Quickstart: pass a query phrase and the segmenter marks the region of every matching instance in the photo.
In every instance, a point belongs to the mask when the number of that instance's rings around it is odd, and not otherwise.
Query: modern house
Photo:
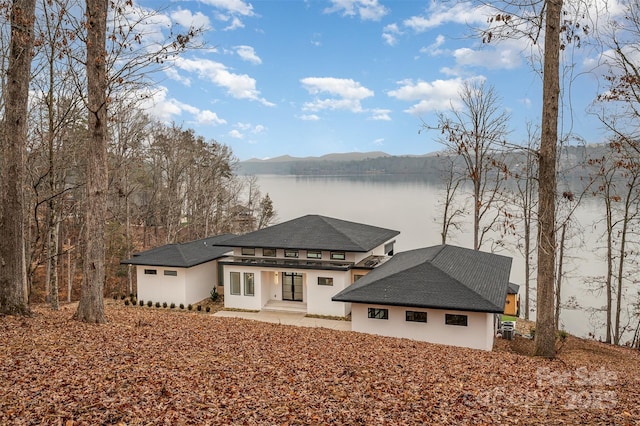
[[[519,289],[519,285],[513,283],[509,283],[505,304],[504,311],[503,313],[506,315],[515,316],[519,316],[520,306]]]
[[[225,308],[244,309],[248,310],[281,309],[295,310],[309,314],[345,317],[350,311],[350,305],[332,300],[333,296],[390,258],[398,231],[317,215],[308,215],[250,233],[225,240],[222,244],[233,247],[232,255],[219,262],[223,269]]]
[[[345,302],[351,305],[352,321],[352,330],[362,332],[486,350],[492,350],[497,325],[496,316],[504,311],[512,259],[507,257],[449,245],[440,245],[400,253],[352,285],[332,297],[333,302]]]
[[[218,260],[226,256],[232,252],[232,247],[222,245],[235,235],[226,234],[181,244],[170,244],[139,253],[130,259],[121,261],[122,264],[136,265],[137,273],[137,296],[139,300],[180,304],[189,304],[198,302],[210,296],[212,289],[220,285],[218,269]]]

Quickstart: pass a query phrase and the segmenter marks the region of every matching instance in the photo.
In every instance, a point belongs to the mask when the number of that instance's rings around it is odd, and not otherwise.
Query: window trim
[[[144,274],[147,275],[157,275],[157,269],[144,269]]]
[[[377,319],[388,320],[388,309],[386,308],[375,308],[369,307],[368,310],[368,318],[371,319]]]
[[[460,314],[445,314],[445,325],[462,326],[468,326],[468,315]]]
[[[245,272],[243,273],[243,277],[244,289],[243,287],[244,292],[244,296],[255,296],[255,274],[252,272]],[[247,291],[248,287],[249,283],[250,284],[251,292]]]
[[[320,275],[317,279],[317,281],[318,285],[325,286],[333,286],[333,277],[320,277]]]
[[[295,249],[285,249],[284,252],[284,257],[287,258],[298,258],[299,256],[299,250]]]
[[[406,322],[410,322],[427,323],[428,320],[426,311],[414,311],[408,310],[406,311],[405,312],[405,320]]]
[[[255,256],[255,252],[256,250],[255,248],[247,247],[242,247],[241,250],[241,255],[246,256]]]
[[[322,251],[320,250],[307,250],[307,258],[310,259],[322,259]]]
[[[265,257],[276,257],[277,255],[277,249],[273,248],[262,248],[262,256]],[[266,251],[273,251],[273,254],[267,254]]]
[[[332,251],[331,253],[330,251],[330,256],[331,260],[346,260],[346,252],[344,251]]]
[[[230,294],[233,295],[240,295],[241,290],[240,279],[240,272],[235,271],[231,271],[230,274]],[[238,285],[237,286],[237,292],[234,292],[234,284]],[[235,284],[233,277],[237,277],[237,281]]]
[[[163,275],[166,276],[174,276],[174,277],[178,275],[177,270],[164,270],[164,271]]]

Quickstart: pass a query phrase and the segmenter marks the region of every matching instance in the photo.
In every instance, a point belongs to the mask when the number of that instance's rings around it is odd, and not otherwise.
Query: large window
[[[285,249],[284,252],[284,256],[288,258],[298,258],[298,250],[289,249]]]
[[[263,248],[262,251],[263,256],[266,257],[276,257],[277,253],[277,250],[274,248]]]
[[[368,318],[377,319],[382,319],[387,320],[388,318],[388,309],[372,308],[368,308]]]
[[[415,311],[406,311],[406,321],[411,322],[421,322],[426,323],[427,321],[427,312]]]
[[[345,260],[346,258],[345,252],[341,251],[339,252],[331,252],[330,254],[330,258],[333,260]]]
[[[321,259],[322,257],[322,251],[318,250],[308,250],[307,253],[307,258],[314,259]]]
[[[149,275],[157,275],[157,270],[153,269],[144,269],[144,274]]]
[[[241,249],[241,253],[242,255],[253,256],[255,255],[255,248],[250,248],[244,247]]]
[[[164,270],[164,275],[167,276],[177,276],[177,271],[175,270]]]
[[[318,277],[318,285],[331,286],[333,286],[333,278],[331,277]]]
[[[466,326],[468,325],[468,319],[467,315],[447,314],[445,314],[445,322],[447,325]]]
[[[235,295],[240,295],[240,273],[238,272],[230,272],[230,294]]]
[[[254,273],[245,272],[244,275],[244,295],[247,296],[254,296],[255,288],[254,277]]]

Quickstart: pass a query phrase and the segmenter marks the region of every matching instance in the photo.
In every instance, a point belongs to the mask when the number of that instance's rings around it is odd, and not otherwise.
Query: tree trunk
[[[555,252],[556,241],[555,236],[556,162],[556,155],[558,135],[559,87],[559,56],[560,48],[562,0],[547,0],[546,4],[543,91],[542,128],[539,160],[538,255],[537,288],[537,311],[534,355],[551,358],[555,357],[554,294]]]
[[[103,292],[105,277],[105,230],[107,195],[107,158],[106,154],[107,136],[107,105],[106,92],[107,86],[105,53],[106,35],[106,22],[108,2],[104,0],[86,0],[86,8],[88,32],[87,37],[87,87],[89,119],[88,118],[89,136],[87,141],[86,204],[84,243],[85,247],[83,266],[83,280],[79,304],[76,314],[77,319],[84,322],[97,323],[105,323]]]
[[[28,102],[31,60],[31,52],[34,41],[33,29],[36,0],[14,0],[11,9],[11,31],[10,54],[8,62],[4,130],[2,137],[0,172],[1,203],[0,210],[0,313],[14,315],[28,315],[30,311],[28,306],[24,234],[24,196],[23,191],[25,154],[28,131]]]
[[[565,245],[566,231],[567,224],[565,222],[562,227],[559,252],[558,259],[558,270],[556,279],[555,302],[555,312],[554,321],[556,330],[559,330],[559,320],[561,308],[561,293],[563,273],[564,249]]]

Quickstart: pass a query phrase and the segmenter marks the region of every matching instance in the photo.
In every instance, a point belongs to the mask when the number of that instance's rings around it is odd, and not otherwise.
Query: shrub
[[[129,306],[130,303],[128,299],[124,301],[125,306]]]
[[[175,307],[175,303],[172,302],[170,305],[170,309],[174,309]]]
[[[209,307],[211,306],[207,306],[206,308],[206,312],[209,313],[211,308]]]
[[[152,301],[148,301],[147,304],[148,307],[152,307],[153,306],[153,302]]]
[[[197,311],[201,311],[202,310],[202,306],[201,305],[197,305]]]
[[[180,309],[184,309],[184,304],[181,303],[179,306]]]
[[[137,305],[137,303],[138,303],[136,299],[131,299],[131,301],[130,301],[133,306]]]
[[[123,295],[120,296],[120,299],[123,300],[127,297],[123,294]]]
[[[163,302],[162,306],[164,307],[162,308],[167,308],[168,304],[167,306],[167,302]]]
[[[216,301],[218,300],[219,295],[215,286],[210,293],[210,299],[215,302]]]
[[[144,301],[142,300],[139,301],[139,306],[142,306],[140,307],[144,306]]]
[[[115,293],[113,296],[113,300],[117,300],[118,298],[118,297]]]
[[[193,308],[194,307],[190,304],[189,303],[187,308],[190,312]]]
[[[155,305],[156,308],[160,308],[161,305],[160,302],[156,302]]]
[[[568,333],[566,330],[559,330],[557,333],[557,337],[558,337],[560,341],[564,342],[567,338],[569,334]]]

